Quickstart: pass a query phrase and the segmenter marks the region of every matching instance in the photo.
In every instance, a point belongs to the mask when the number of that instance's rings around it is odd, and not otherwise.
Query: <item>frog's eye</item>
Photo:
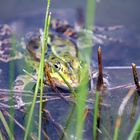
[[[56,64],[53,66],[57,69],[59,69],[58,65]]]
[[[57,71],[61,70],[61,66],[62,67],[60,62],[58,60],[54,65],[54,66]]]

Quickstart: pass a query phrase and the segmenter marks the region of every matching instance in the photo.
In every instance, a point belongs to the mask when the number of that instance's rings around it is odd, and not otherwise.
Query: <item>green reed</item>
[[[8,135],[9,139],[10,140],[14,140],[14,137],[10,127],[9,126],[5,119],[5,117],[4,117],[2,112],[0,110],[0,119],[3,124],[4,127]]]
[[[81,82],[78,89],[77,100],[76,99],[77,103],[76,109],[77,113],[77,118],[76,122],[77,120],[76,127],[76,139],[81,140],[82,140],[83,136],[83,130],[85,118],[82,116],[84,116],[86,101],[88,93],[88,75],[87,77],[88,70],[85,68],[83,68],[83,69],[80,75],[81,75],[83,80]]]
[[[58,73],[59,75],[67,86],[75,98],[76,96],[77,98],[77,93],[75,91],[72,87],[67,80],[68,79],[65,79],[63,75],[59,72]],[[55,68],[54,69],[55,71]]]
[[[50,5],[50,0],[48,1],[48,5],[46,13],[45,25],[44,29],[44,33],[43,42],[41,44],[42,48],[41,63],[40,61],[41,65],[41,76],[40,74],[41,78],[41,82],[40,85],[41,83],[40,90],[40,101],[39,116],[39,124],[38,135],[39,137],[37,138],[41,139],[41,133],[42,119],[42,108],[43,110],[42,106],[43,108],[42,101],[43,103],[42,99],[43,93],[44,82],[43,84],[44,78],[44,60],[45,50],[47,50],[47,44],[49,29],[50,25],[51,13],[49,13]]]
[[[95,20],[94,22],[95,16],[96,2],[96,0],[87,0],[86,14],[86,29],[93,29],[93,27]]]
[[[14,63],[16,62],[10,61],[9,66],[10,69],[9,74],[9,85],[10,91],[11,89],[10,96],[13,97],[14,96],[14,92],[12,91],[13,87],[13,83],[15,74],[15,70]],[[16,36],[14,35],[12,35],[12,46],[13,52],[10,53],[10,55],[14,55],[11,53],[14,53],[16,50],[16,44],[17,44],[16,40]],[[14,123],[12,119],[9,118],[9,126],[8,126],[10,129],[12,133],[14,128]],[[15,108],[11,108],[10,107],[9,112],[11,115],[12,116],[14,117],[15,110],[13,109]],[[9,104],[10,106],[14,105],[14,100],[9,100]],[[10,140],[12,137],[11,135]],[[6,128],[7,130],[7,127]]]
[[[4,139],[3,138],[2,132],[0,130],[0,140]]]
[[[84,61],[85,61],[87,65],[84,66],[80,71],[80,77],[82,80],[80,84],[78,89],[77,104],[77,115],[76,132],[76,139],[81,140],[83,139],[83,131],[85,118],[83,117],[84,115],[85,108],[86,104],[86,100],[88,95],[88,90],[89,74],[88,74],[90,66],[91,61],[92,49],[93,44],[92,41],[92,35],[87,31],[85,31],[85,37],[84,41],[86,42],[86,37],[88,37],[88,42],[86,45],[85,43],[86,49],[84,52]],[[89,0],[87,1],[86,14],[86,29],[88,30],[92,29],[94,21],[95,9],[95,0]],[[81,52],[81,54],[83,53],[82,51],[78,53],[80,54]],[[83,56],[82,54],[81,56]],[[83,61],[83,58],[82,59]]]
[[[136,122],[129,135],[128,140],[138,140],[140,137],[140,115]]]
[[[50,7],[50,2],[52,1],[48,0],[46,12],[46,16],[45,20],[44,31],[43,42],[41,42],[42,44],[42,53],[41,60],[39,65],[38,76],[36,85],[35,90],[35,91],[32,103],[30,110],[28,119],[25,133],[24,140],[27,140],[28,138],[28,136],[31,130],[30,131],[31,126],[32,118],[34,110],[35,105],[38,92],[39,88],[41,89],[40,97],[40,101],[39,116],[39,122],[38,135],[38,139],[41,139],[41,134],[42,118],[42,100],[43,90],[43,86],[44,70],[44,56],[45,50],[47,46],[48,35],[50,22],[50,17],[51,17],[49,13]]]
[[[96,140],[97,136],[97,122],[99,111],[99,106],[100,96],[100,92],[98,91],[96,91],[96,98],[94,111],[94,115],[93,128],[93,136],[94,140]]]

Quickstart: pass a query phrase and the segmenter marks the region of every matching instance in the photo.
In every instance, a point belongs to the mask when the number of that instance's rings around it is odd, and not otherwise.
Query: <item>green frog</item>
[[[64,78],[65,78],[66,81],[74,88],[78,86],[80,80],[79,75],[79,70],[81,66],[80,62],[77,56],[77,47],[75,43],[68,39],[61,37],[63,36],[59,36],[52,34],[50,31],[47,47],[47,49],[45,53],[45,63],[44,70],[45,78],[47,82],[47,84],[51,84],[52,83],[59,87],[67,88],[67,86],[63,79]],[[27,56],[27,62],[30,62],[34,70],[35,68],[37,72],[41,56],[41,48],[39,43],[40,41],[40,36],[35,35],[31,37],[31,39],[27,43],[26,47],[28,51],[29,56]],[[48,81],[52,80],[51,81],[51,82]],[[62,77],[60,76],[63,76],[63,78]]]
[[[46,83],[52,86],[53,85],[63,88],[68,89],[68,84],[73,88],[77,88],[79,84],[82,79],[80,76],[80,70],[85,66],[87,66],[88,59],[86,52],[92,51],[90,47],[88,50],[89,38],[93,37],[92,36],[92,32],[91,32],[84,30],[78,32],[71,26],[67,24],[65,24],[60,21],[57,21],[53,22],[52,20],[49,34],[48,43],[46,47],[47,48],[45,52],[45,62],[44,71],[45,79]],[[28,38],[26,44],[26,49],[28,53],[25,57],[26,60],[28,65],[30,64],[33,69],[36,70],[36,74],[38,69],[41,56],[41,52],[40,41],[40,36],[41,36],[40,32],[31,32],[30,35],[28,33]],[[98,78],[93,75],[94,76],[90,78]],[[22,82],[23,80],[25,76],[22,76]],[[80,53],[82,55],[79,55],[79,51]],[[88,73],[87,76],[89,76]]]

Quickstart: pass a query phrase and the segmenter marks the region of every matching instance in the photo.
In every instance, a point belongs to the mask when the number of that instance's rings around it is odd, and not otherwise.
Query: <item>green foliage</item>
[[[5,119],[5,117],[4,117],[2,112],[0,110],[0,119],[3,124],[6,131],[8,135],[9,139],[10,140],[14,140],[14,137],[12,133],[11,129]]]
[[[44,29],[44,33],[43,42],[41,42],[42,44],[42,51],[41,62],[40,60],[38,75],[37,82],[34,95],[31,107],[28,118],[26,129],[25,133],[24,140],[27,140],[29,135],[31,131],[31,128],[30,130],[32,123],[31,125],[32,119],[32,118],[34,110],[36,99],[40,85],[41,85],[40,102],[39,118],[39,122],[38,135],[38,139],[40,140],[41,138],[41,127],[42,111],[42,99],[43,89],[43,85],[44,69],[44,58],[45,48],[47,45],[48,34],[49,30],[50,20],[50,16],[49,12],[50,6],[50,0],[48,0],[46,12],[45,25]],[[41,80],[41,84],[40,83]]]
[[[92,30],[93,28],[94,21],[95,17],[94,19],[95,14],[96,4],[96,0],[87,0],[86,14],[86,29]]]
[[[99,103],[100,95],[99,91],[96,91],[96,98],[94,112],[94,116],[93,129],[93,134],[94,140],[96,140],[97,134],[97,122],[99,111]]]
[[[77,103],[77,115],[76,132],[76,139],[81,140],[83,139],[83,130],[85,118],[83,117],[84,115],[85,108],[87,96],[88,94],[88,82],[89,80],[88,75],[89,77],[88,71],[90,67],[92,50],[92,45],[93,47],[92,40],[92,36],[90,32],[88,30],[93,28],[94,19],[95,7],[95,0],[88,0],[87,3],[86,21],[86,26],[87,32],[85,29],[85,31],[80,34],[82,34],[81,36],[85,35],[84,36],[84,38],[80,40],[79,39],[79,44],[81,40],[84,43],[80,43],[83,44],[79,46],[81,46],[81,48],[79,52],[79,58],[80,60],[85,62],[88,65],[84,65],[80,71],[80,79],[82,79],[79,86],[78,90]],[[83,48],[84,50],[84,51],[82,50]]]
[[[138,140],[140,137],[140,115],[134,126],[132,129],[132,131],[131,131],[129,136],[128,139],[129,140]]]
[[[76,131],[76,138],[79,140],[81,139],[82,140],[83,134],[83,130],[85,118],[83,117],[84,115],[85,108],[87,96],[88,94],[88,77],[87,75],[88,71],[87,67],[84,67],[81,72],[80,75],[82,78],[82,80],[78,88],[78,92],[76,100],[77,102],[77,107],[76,105],[77,109],[77,116]]]

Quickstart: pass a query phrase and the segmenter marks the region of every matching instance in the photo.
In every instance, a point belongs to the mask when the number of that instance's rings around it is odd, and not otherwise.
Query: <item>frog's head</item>
[[[51,77],[56,81],[54,82],[58,85],[56,86],[63,87],[61,86],[66,87],[66,84],[63,79],[64,77],[66,81],[73,87],[77,87],[79,82],[79,72],[80,64],[78,60],[78,58],[76,58],[68,54],[63,55],[60,57],[55,56],[52,54],[49,58],[46,63],[49,63],[50,73]],[[61,74],[63,77],[63,78],[59,75]]]

